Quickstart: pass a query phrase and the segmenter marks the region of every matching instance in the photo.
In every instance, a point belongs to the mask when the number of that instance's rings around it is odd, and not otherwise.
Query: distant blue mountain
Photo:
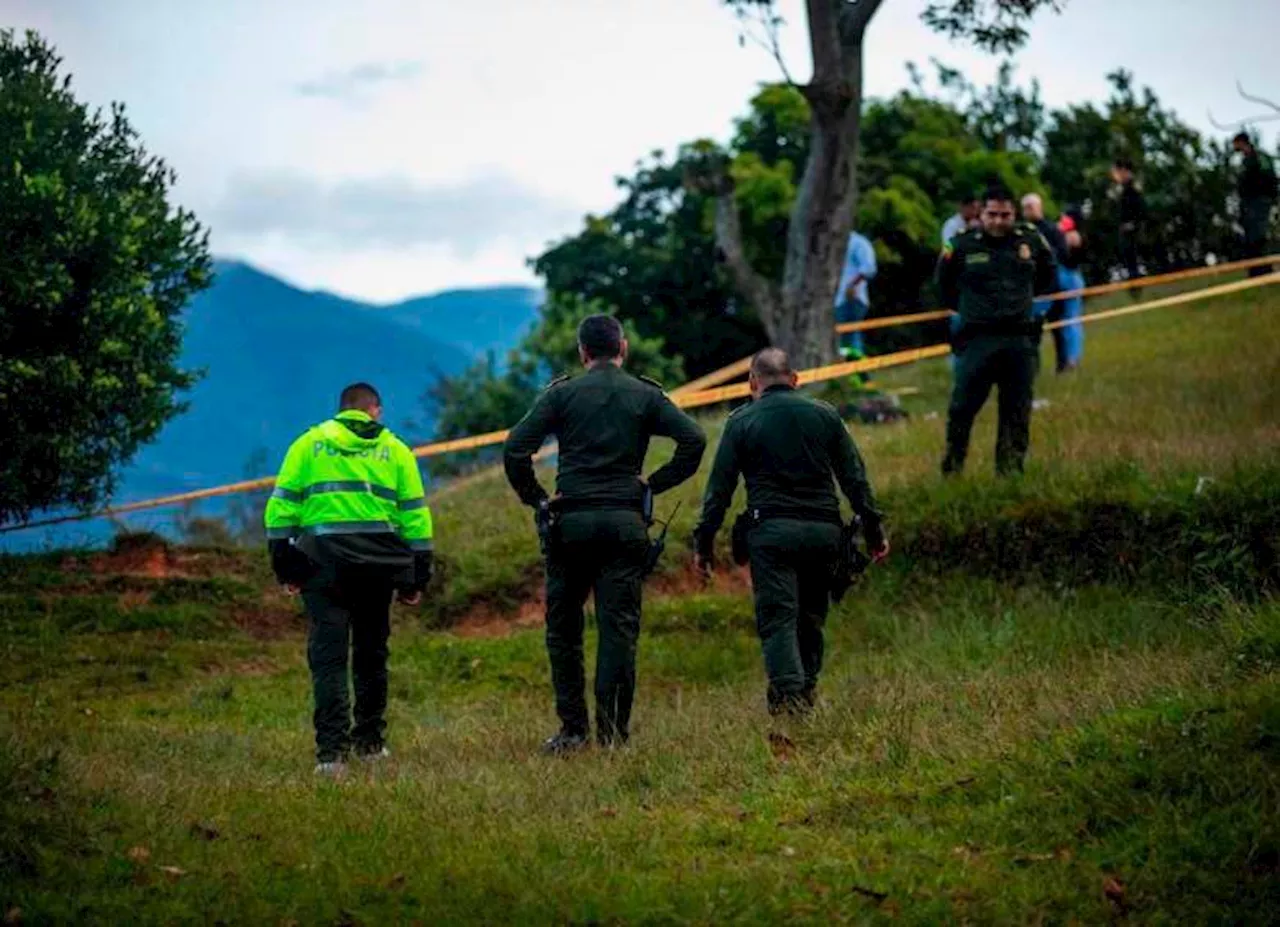
[[[503,360],[507,349],[514,346],[531,327],[538,314],[543,298],[542,292],[528,287],[508,286],[478,289],[445,291],[431,296],[415,298],[374,311],[379,314],[386,314],[405,325],[462,349],[474,357],[481,357],[488,351],[494,351],[499,361]]]
[[[183,367],[204,369],[205,376],[186,397],[190,409],[167,425],[155,443],[144,448],[123,475],[114,501],[118,503],[207,487],[252,476],[268,475],[278,464],[289,443],[307,427],[333,415],[341,387],[358,379],[372,382],[383,395],[386,423],[408,440],[428,438],[430,427],[420,401],[425,390],[442,375],[457,374],[486,350],[503,356],[536,317],[541,297],[536,289],[513,287],[452,291],[388,306],[374,306],[323,292],[305,292],[237,260],[217,262],[215,284],[191,302],[184,315]],[[109,533],[101,523],[0,535],[0,550],[101,539]],[[136,516],[136,523],[159,527],[172,523],[173,512]]]

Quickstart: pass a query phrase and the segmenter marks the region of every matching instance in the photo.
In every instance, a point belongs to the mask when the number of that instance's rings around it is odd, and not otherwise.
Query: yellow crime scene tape
[[[1037,301],[1056,301],[1071,298],[1085,298],[1110,294],[1130,289],[1174,283],[1272,264],[1280,260],[1280,256],[1254,258],[1240,261],[1190,269],[1060,292],[1037,297]],[[905,324],[921,323],[949,318],[954,313],[947,308],[917,313],[836,324],[835,331],[841,334],[865,331]],[[717,371],[706,376],[713,377],[722,371]]]
[[[270,488],[275,485],[275,477],[264,477],[113,506],[92,512],[71,514],[0,527],[0,534],[103,517],[111,517]],[[1055,322],[1045,326],[1047,331],[1073,324],[1085,324],[1226,295],[1280,282],[1280,272],[1106,311],[1084,315],[1076,320]],[[950,354],[950,344],[944,343],[799,371],[801,385],[900,366]],[[745,373],[751,360],[747,358],[672,390],[671,398],[680,408],[691,409],[742,398],[749,394],[748,383],[702,388]],[[1047,300],[1073,295],[1096,295],[1219,274],[1280,261],[1280,255],[1104,285],[1043,297]],[[424,458],[484,448],[502,443],[509,434],[509,428],[472,436],[427,444],[413,449],[414,456]],[[925,313],[897,318],[923,322],[921,316],[944,317],[951,312]]]

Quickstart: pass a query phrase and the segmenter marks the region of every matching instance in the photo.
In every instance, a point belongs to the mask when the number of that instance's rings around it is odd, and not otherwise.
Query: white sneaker
[[[315,767],[314,771],[314,775],[335,779],[341,778],[346,772],[346,763],[339,761],[319,762]]]
[[[389,750],[385,745],[375,751],[359,753],[358,756],[361,761],[367,763],[374,763],[388,758],[392,755]]]

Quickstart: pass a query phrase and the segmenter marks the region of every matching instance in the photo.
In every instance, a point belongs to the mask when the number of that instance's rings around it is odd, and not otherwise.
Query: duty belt
[[[564,514],[583,511],[618,510],[634,511],[640,513],[644,510],[641,498],[629,501],[594,499],[577,499],[561,497],[550,502],[553,509],[557,514]]]
[[[839,526],[843,524],[838,510],[814,509],[786,506],[770,505],[772,506],[748,506],[743,514],[751,523],[757,523],[768,520],[783,519],[812,522],[822,522]]]

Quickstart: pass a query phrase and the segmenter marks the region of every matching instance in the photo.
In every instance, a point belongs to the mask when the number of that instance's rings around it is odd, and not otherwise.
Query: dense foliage
[[[107,114],[92,112],[75,98],[54,51],[33,33],[20,40],[6,30],[0,33],[0,246],[0,405],[5,411],[5,452],[0,463],[0,523],[23,519],[33,510],[60,505],[91,506],[109,495],[115,473],[183,407],[177,397],[194,379],[177,366],[181,342],[180,312],[192,295],[209,285],[211,272],[205,232],[190,213],[172,207],[168,197],[175,176],[159,158],[146,152],[118,104]]]
[[[860,191],[855,226],[875,242],[880,268],[871,290],[873,316],[932,307],[936,299],[931,278],[942,226],[960,199],[998,178],[1018,195],[1033,190],[1044,195],[1051,216],[1072,203],[1089,213],[1087,276],[1094,281],[1110,278],[1116,267],[1116,192],[1108,173],[1115,156],[1133,158],[1150,213],[1143,260],[1148,272],[1202,262],[1209,256],[1231,257],[1238,247],[1228,146],[1183,123],[1150,89],[1137,89],[1131,73],[1112,73],[1109,99],[1052,110],[1043,103],[1037,85],[1019,86],[1012,65],[1003,65],[992,87],[976,88],[957,71],[936,63],[932,79],[911,66],[912,88],[867,103],[861,124]],[[737,360],[767,343],[764,329],[751,306],[738,295],[716,254],[713,195],[698,192],[685,181],[716,148],[709,140],[694,140],[671,154],[656,151],[639,163],[633,176],[617,179],[622,201],[606,215],[586,217],[583,228],[531,260],[552,297],[591,300],[610,307],[642,336],[662,339],[667,356],[682,360],[686,374],[696,376]],[[762,275],[782,273],[789,216],[810,142],[808,104],[798,89],[786,84],[761,87],[727,144],[747,255]],[[457,434],[460,418],[479,431],[510,425],[525,408],[538,383],[509,375],[500,379],[496,366],[487,362],[437,389],[444,436]],[[871,333],[873,352],[938,339],[938,331],[920,326]]]

